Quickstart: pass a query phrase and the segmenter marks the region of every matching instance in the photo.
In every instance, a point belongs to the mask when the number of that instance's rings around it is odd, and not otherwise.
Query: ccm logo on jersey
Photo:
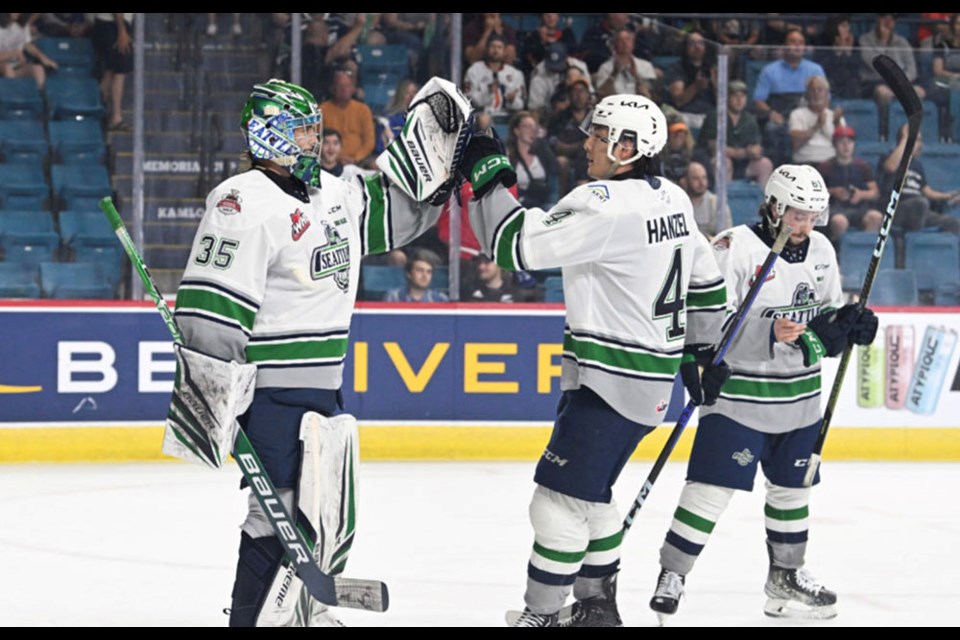
[[[544,459],[549,462],[557,465],[563,467],[568,463],[568,459],[561,458],[552,452],[547,449],[545,449],[543,456]]]

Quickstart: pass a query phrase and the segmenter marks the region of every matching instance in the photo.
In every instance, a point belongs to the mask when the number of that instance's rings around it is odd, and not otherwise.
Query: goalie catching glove
[[[377,166],[390,180],[409,196],[418,202],[427,202],[433,205],[442,205],[454,190],[457,180],[456,171],[473,130],[473,110],[469,101],[457,87],[449,81],[435,77],[429,80],[412,99],[402,130],[377,159]]]
[[[237,432],[236,417],[246,411],[253,398],[257,368],[252,364],[242,364],[213,357],[180,344],[174,344],[177,366],[174,390],[167,416],[162,452],[190,462],[199,461],[213,468],[220,468],[232,450]]]
[[[680,367],[681,379],[694,405],[712,406],[719,396],[722,386],[730,377],[731,371],[728,365],[722,360],[718,365],[712,362],[715,355],[715,350],[711,345],[697,344],[685,345]]]

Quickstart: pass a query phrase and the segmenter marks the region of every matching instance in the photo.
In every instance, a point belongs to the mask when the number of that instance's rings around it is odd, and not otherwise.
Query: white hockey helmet
[[[614,152],[615,146],[624,139],[634,141],[636,145],[636,154],[618,163],[625,165],[631,163],[642,157],[655,157],[665,145],[667,140],[667,125],[665,116],[657,104],[643,96],[631,94],[617,94],[606,97],[598,103],[581,125],[581,130],[590,136],[592,127],[601,126],[609,128],[606,138],[608,156],[611,161],[618,162]]]
[[[814,226],[826,225],[828,216],[829,192],[821,175],[813,166],[785,164],[777,167],[768,180],[764,190],[764,201],[770,210],[772,226],[777,227],[788,207],[820,214]]]

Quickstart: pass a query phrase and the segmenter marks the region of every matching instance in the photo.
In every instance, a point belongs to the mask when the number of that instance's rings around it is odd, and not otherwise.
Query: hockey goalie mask
[[[813,167],[806,165],[792,165],[786,164],[777,168],[767,181],[764,192],[764,201],[771,215],[771,223],[774,228],[778,227],[788,207],[803,211],[810,211],[819,215],[813,226],[822,226],[828,223],[828,215],[829,193],[821,174]]]
[[[607,144],[607,156],[612,162],[622,165],[630,164],[642,157],[655,157],[665,145],[667,140],[667,125],[665,116],[656,104],[643,96],[628,94],[619,94],[605,97],[584,120],[581,124],[581,131],[587,135],[594,135],[594,127],[607,127],[607,136],[599,138]],[[617,144],[629,140],[636,144],[636,154],[624,160],[619,160],[613,152]]]
[[[312,176],[299,174],[310,174],[309,165],[319,164],[322,134],[322,114],[314,97],[309,91],[297,85],[276,79],[272,79],[265,83],[255,85],[243,108],[240,122],[251,154],[255,159],[269,160],[287,168],[304,167],[301,171],[291,171],[307,183],[312,182]],[[316,136],[316,141],[312,149],[305,150],[297,143],[297,131],[304,128],[312,129]]]

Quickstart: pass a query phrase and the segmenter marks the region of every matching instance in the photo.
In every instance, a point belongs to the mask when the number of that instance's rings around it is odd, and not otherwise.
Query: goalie
[[[325,573],[342,573],[353,541],[356,505],[357,435],[355,419],[344,413],[341,384],[351,318],[357,294],[361,257],[390,251],[412,241],[434,224],[455,185],[454,168],[471,128],[470,104],[450,82],[434,78],[414,97],[403,132],[383,154],[384,172],[347,182],[320,170],[322,114],[312,94],[297,85],[274,79],[254,86],[239,119],[247,143],[249,166],[211,190],[178,292],[175,316],[184,336],[184,347],[177,346],[178,372],[168,417],[164,451],[219,468],[232,448],[236,416],[299,527],[314,543],[314,556]],[[326,607],[309,597],[289,563],[269,518],[251,494],[248,515],[243,523],[229,621],[231,626],[340,626]]]

